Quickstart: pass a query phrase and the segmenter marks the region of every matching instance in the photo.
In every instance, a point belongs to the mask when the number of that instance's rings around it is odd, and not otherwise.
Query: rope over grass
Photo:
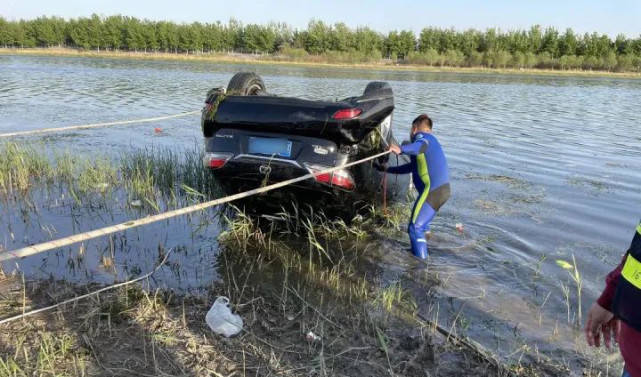
[[[0,320],[0,325],[3,325],[7,323],[43,312],[51,310],[64,305],[97,295],[103,292],[132,284],[150,277],[160,269],[166,262],[173,249],[170,249],[165,255],[162,261],[151,271],[137,278],[105,287],[89,293],[69,299],[63,301],[52,305],[24,313]]]

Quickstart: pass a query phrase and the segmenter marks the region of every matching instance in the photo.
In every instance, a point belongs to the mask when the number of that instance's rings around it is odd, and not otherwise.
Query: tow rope
[[[0,138],[6,138],[11,137],[33,135],[74,130],[88,129],[120,125],[135,124],[152,122],[183,117],[200,113],[202,111],[199,110],[193,111],[158,117],[120,121],[106,122],[90,124],[68,126],[53,128],[38,129],[34,130],[19,131],[0,134]]]
[[[383,197],[383,214],[387,216],[387,170],[385,169],[383,173],[382,183]]]
[[[0,262],[2,262],[16,258],[21,258],[92,239],[148,224],[194,212],[273,190],[325,174],[373,160],[386,155],[391,151],[386,151],[353,162],[321,171],[307,174],[302,176],[254,189],[198,204],[118,224],[38,244],[0,253]]]

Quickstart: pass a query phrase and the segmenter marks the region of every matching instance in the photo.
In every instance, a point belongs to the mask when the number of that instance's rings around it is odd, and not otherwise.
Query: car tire
[[[388,97],[393,96],[393,92],[391,86],[386,82],[381,82],[376,81],[368,83],[364,91],[363,96],[368,98],[375,97]]]
[[[246,96],[250,95],[259,95],[265,92],[265,85],[261,77],[255,73],[251,72],[239,72],[234,75],[227,86],[227,95],[234,95]]]

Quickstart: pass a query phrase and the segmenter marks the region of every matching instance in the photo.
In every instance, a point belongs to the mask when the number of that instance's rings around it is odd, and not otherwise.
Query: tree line
[[[389,59],[402,63],[424,64],[434,66],[456,66],[512,68],[591,69],[614,71],[641,71],[641,36],[635,39],[620,35],[613,40],[607,35],[596,33],[577,34],[571,28],[561,32],[552,27],[533,26],[528,30],[502,31],[492,28],[482,31],[471,29],[463,31],[426,27],[417,35],[411,30],[392,31],[384,34],[366,27],[350,28],[343,23],[329,24],[313,19],[304,30],[297,30],[284,23],[270,23],[265,25],[249,24],[245,25],[233,19],[228,22],[178,24],[173,22],[145,20],[120,15],[104,17],[94,16],[67,20],[59,17],[42,17],[30,20],[10,21],[0,17],[0,46],[26,48],[55,46],[99,50],[115,50],[187,53],[233,52],[276,54],[295,60],[318,60],[320,56],[326,61],[349,62],[368,62]]]

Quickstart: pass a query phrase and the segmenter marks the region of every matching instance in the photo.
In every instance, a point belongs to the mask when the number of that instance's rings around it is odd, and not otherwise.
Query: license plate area
[[[253,137],[249,137],[248,142],[248,152],[251,154],[255,154],[278,157],[291,158],[292,142],[286,139],[276,138]]]

